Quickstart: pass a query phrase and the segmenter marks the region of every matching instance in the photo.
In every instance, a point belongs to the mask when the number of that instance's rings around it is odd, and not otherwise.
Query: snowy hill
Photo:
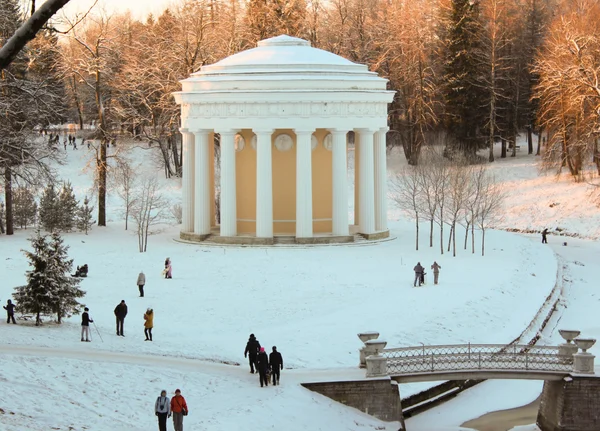
[[[154,399],[164,387],[171,394],[177,386],[182,389],[192,412],[185,422],[190,429],[235,430],[251,426],[294,431],[303,429],[330,430],[398,429],[300,388],[297,383],[334,376],[356,377],[359,343],[356,333],[376,329],[391,346],[471,342],[508,343],[520,334],[554,286],[557,266],[553,252],[537,240],[501,231],[490,232],[486,258],[460,249],[458,258],[439,254],[438,248],[414,251],[412,221],[401,219],[390,224],[393,240],[373,245],[305,248],[224,248],[176,243],[179,227],[174,224],[150,239],[147,253],[138,253],[136,235],[124,229],[119,201],[113,190],[109,192],[109,227],[93,229],[89,236],[78,233],[64,235],[76,264],[89,263],[90,275],[81,283],[87,294],[84,300],[104,341],[93,331],[93,343],[79,343],[79,316],[68,320],[60,326],[49,323],[39,328],[21,320],[17,326],[0,324],[0,380],[20,395],[0,401],[0,429],[13,430],[81,429],[98,430],[148,430],[156,426],[152,411]],[[504,223],[523,228],[540,229],[552,221],[577,233],[576,212],[569,218],[526,209],[533,200],[537,172],[531,156],[497,162],[503,179],[523,178],[531,191],[511,194],[511,208]],[[266,348],[277,344],[285,363],[281,387],[261,389],[255,376],[249,374],[243,352],[248,335],[252,331]],[[13,287],[23,283],[27,262],[20,250],[28,247],[28,231],[18,231],[13,238],[0,237],[0,254],[6,261],[1,269],[0,302],[9,298]],[[91,195],[92,173],[81,170],[87,162],[86,150],[70,151],[65,165],[57,168],[62,178],[71,180],[78,196]],[[441,284],[412,288],[412,268],[419,260],[427,269],[434,259],[442,266]],[[115,336],[113,309],[123,298],[129,306],[124,338]],[[148,151],[135,148],[130,155],[141,175],[154,170]],[[155,310],[154,342],[144,342],[142,314],[149,306]],[[174,203],[179,199],[179,180],[162,180],[162,189]],[[140,270],[147,274],[146,297],[139,298],[135,281]],[[164,280],[160,275],[166,256],[173,260],[173,280]],[[558,182],[552,200],[574,193]],[[192,365],[169,361],[169,357],[198,359]],[[390,218],[399,218],[397,209],[390,209]],[[55,405],[61,406],[61,418],[56,418]],[[552,181],[544,180],[547,191]],[[12,349],[17,356],[5,354]]]

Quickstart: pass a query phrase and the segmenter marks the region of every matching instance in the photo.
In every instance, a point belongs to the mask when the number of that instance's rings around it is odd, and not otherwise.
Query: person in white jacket
[[[155,414],[158,418],[159,431],[167,431],[167,418],[171,418],[170,400],[167,396],[167,390],[162,390],[160,395],[157,399],[155,405]]]
[[[142,272],[139,273],[137,280],[137,284],[139,289],[140,297],[144,297],[144,287],[146,279],[145,280],[145,275],[142,270]]]

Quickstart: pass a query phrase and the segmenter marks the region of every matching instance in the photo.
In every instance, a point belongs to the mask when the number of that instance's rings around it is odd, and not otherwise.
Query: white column
[[[195,165],[194,154],[194,134],[187,129],[181,127],[180,131],[182,134],[182,228],[182,232],[194,232],[194,203],[195,199],[194,192],[194,169]]]
[[[379,232],[387,231],[387,174],[386,151],[386,135],[388,127],[379,129],[375,136],[374,158],[375,168],[375,230]]]
[[[312,198],[312,155],[311,140],[313,131],[301,131],[295,130],[296,136],[296,238],[308,238],[313,236],[313,221]]]
[[[273,202],[272,179],[272,130],[266,131],[255,131],[257,139],[257,164],[256,168],[257,182],[256,207],[256,236],[260,238],[273,238]]]
[[[237,236],[237,219],[236,196],[236,165],[235,142],[235,130],[220,131],[220,143],[221,147],[220,162],[220,188],[221,192],[220,201],[220,235],[226,237]]]
[[[195,186],[194,233],[200,235],[209,235],[211,230],[210,209],[210,183],[209,136],[210,130],[200,130],[195,132]]]
[[[373,140],[375,131],[366,129],[359,129],[360,146],[359,169],[359,232],[365,234],[370,234],[375,232],[374,190],[374,144]]]
[[[341,130],[331,130],[332,136],[332,227],[332,233],[336,236],[349,236],[348,202],[347,169],[347,131]]]

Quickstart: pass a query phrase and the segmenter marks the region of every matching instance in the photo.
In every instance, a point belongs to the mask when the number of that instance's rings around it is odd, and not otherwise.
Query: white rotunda
[[[174,94],[181,108],[183,143],[183,219],[181,239],[201,242],[210,237],[212,241],[231,243],[273,244],[275,236],[294,237],[296,243],[351,242],[355,232],[369,239],[388,237],[387,219],[386,154],[387,106],[392,100],[394,93],[385,89],[387,81],[367,68],[329,52],[311,47],[308,41],[283,35],[258,42],[257,48],[244,51],[202,68],[182,83],[182,91]],[[347,170],[347,133],[355,131],[355,226],[349,226]],[[219,204],[215,200],[215,164],[219,171],[220,187],[219,226],[215,215]],[[220,162],[216,165],[213,145],[215,134],[220,135]]]

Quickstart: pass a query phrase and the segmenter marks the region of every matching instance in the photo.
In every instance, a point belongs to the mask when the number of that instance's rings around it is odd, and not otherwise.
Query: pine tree
[[[41,314],[51,312],[54,299],[53,293],[47,288],[50,284],[47,268],[49,261],[49,246],[46,235],[41,235],[39,228],[29,240],[33,249],[32,251],[23,251],[27,258],[32,269],[26,272],[27,285],[16,287],[13,296],[21,312],[26,312],[36,314],[36,327],[41,324]]]
[[[40,201],[39,212],[39,220],[41,225],[46,231],[51,232],[57,229],[60,229],[61,221],[59,198],[53,184],[49,184],[44,191]]]
[[[31,225],[35,224],[38,208],[38,206],[30,189],[26,187],[19,187],[14,191],[13,198],[13,213],[15,224],[19,225],[23,229],[24,229]]]
[[[444,41],[444,65],[443,88],[446,116],[445,122],[449,133],[452,138],[451,147],[460,150],[468,157],[474,155],[476,151],[484,145],[483,132],[485,125],[485,110],[481,108],[486,105],[486,97],[485,92],[478,84],[484,76],[481,41],[482,41],[482,28],[479,16],[479,6],[477,2],[470,0],[451,0],[451,12],[446,18],[445,34],[441,37]]]
[[[71,277],[70,273],[73,266],[73,260],[68,258],[67,252],[69,247],[65,245],[63,240],[58,232],[53,232],[49,244],[49,249],[50,257],[46,271],[49,282],[48,288],[53,294],[53,299],[52,307],[57,316],[57,320],[60,325],[63,317],[69,317],[74,314],[79,314],[79,311],[82,306],[77,300],[85,295],[84,291],[79,288],[79,278]]]
[[[83,231],[87,236],[89,229],[90,231],[95,221],[91,219],[94,208],[93,206],[89,206],[89,201],[86,195],[82,205],[78,207],[76,219],[76,223],[78,231]]]
[[[60,219],[59,226],[59,230],[65,232],[70,232],[74,227],[78,209],[78,202],[75,197],[72,186],[70,182],[64,182],[59,197],[59,213]]]

